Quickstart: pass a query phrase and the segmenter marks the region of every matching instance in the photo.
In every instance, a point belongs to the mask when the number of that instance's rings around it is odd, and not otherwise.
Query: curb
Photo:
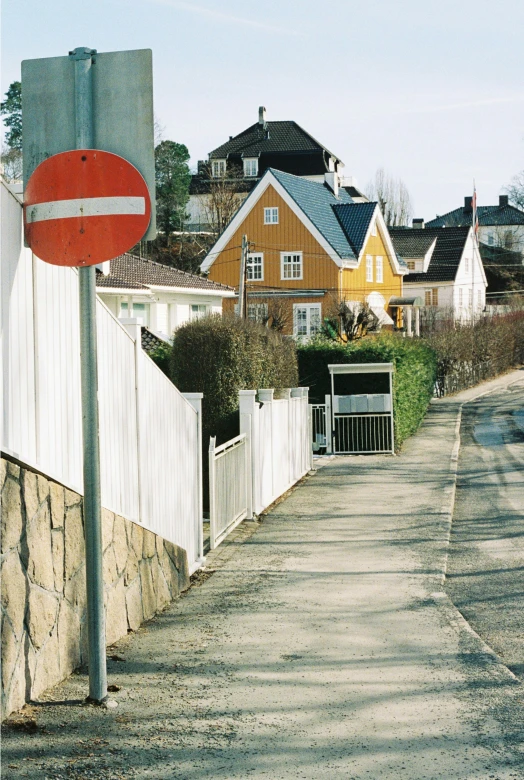
[[[460,434],[462,411],[465,404],[472,403],[480,398],[511,386],[522,380],[520,378],[501,386],[482,391],[473,397],[460,403],[455,424],[455,438],[450,459],[451,486],[444,500],[441,511],[445,517],[446,533],[444,559],[439,585],[443,588],[446,579],[450,545],[450,541],[455,500],[461,439]],[[458,609],[444,590],[442,590],[429,594],[437,606],[442,610],[448,623],[458,634],[466,632],[477,647],[477,652],[482,654],[487,662],[495,668],[512,683],[520,683],[519,680],[498,655],[476,632]]]

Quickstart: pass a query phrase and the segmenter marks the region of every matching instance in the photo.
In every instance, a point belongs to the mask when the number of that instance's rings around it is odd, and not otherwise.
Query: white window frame
[[[376,256],[375,264],[376,274],[376,283],[383,283],[383,256]]]
[[[281,264],[281,281],[288,281],[303,280],[303,252],[280,252]],[[290,275],[286,275],[286,271],[290,271]],[[287,260],[286,258],[291,258],[291,260]]]
[[[120,306],[120,311],[119,318],[126,318],[130,317],[138,319],[139,323],[145,326],[149,326],[151,317],[151,304],[138,301],[133,301],[131,314],[129,314],[129,308],[128,301],[121,301]]]
[[[373,256],[371,255],[366,255],[366,282],[373,282]]]
[[[462,308],[463,306],[463,288],[461,287],[459,287],[458,292],[458,302],[459,308]]]
[[[469,257],[466,256],[465,259],[465,273],[468,274],[469,274]]]
[[[247,279],[250,281],[264,281],[264,257],[263,253],[248,253],[247,260]],[[257,276],[257,272],[259,272]]]
[[[278,207],[264,207],[264,225],[275,224],[279,224],[279,211]]]
[[[293,304],[293,336],[297,339],[309,339],[320,330],[322,322],[322,309],[321,304]],[[298,330],[298,318],[300,309],[305,312],[305,332],[299,333]],[[315,320],[318,323],[312,332],[312,315],[316,315]]]
[[[210,306],[207,304],[189,304],[189,311],[190,321],[194,321],[200,319],[209,315],[210,311]]]
[[[220,178],[224,176],[226,171],[226,159],[216,159],[211,161],[212,178]]]
[[[247,315],[249,320],[263,324],[267,324],[268,316],[268,303],[248,303],[248,310]]]
[[[243,162],[244,176],[253,178],[258,176],[258,158],[244,158]]]
[[[376,220],[374,220],[372,224],[371,231],[371,236],[376,237],[377,235],[377,229]]]

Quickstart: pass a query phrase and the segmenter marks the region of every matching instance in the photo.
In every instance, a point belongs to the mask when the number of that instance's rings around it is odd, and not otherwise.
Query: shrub
[[[219,444],[238,434],[238,390],[245,389],[295,387],[298,382],[296,352],[294,342],[261,325],[232,316],[212,316],[188,323],[175,332],[170,362],[170,376],[177,387],[183,392],[203,392],[203,446],[206,453],[210,436],[216,436]]]
[[[524,362],[524,310],[516,310],[504,314],[483,318],[473,323],[457,323],[452,327],[434,333],[429,340],[437,355],[438,361],[438,383],[441,394],[455,392],[505,372]]]
[[[320,341],[297,347],[300,385],[310,387],[310,400],[314,403],[323,403],[325,395],[331,392],[328,364],[353,363],[386,363],[394,363],[393,388],[395,437],[396,448],[400,447],[407,437],[413,434],[420,425],[432,396],[436,374],[436,357],[434,352],[423,340],[405,339],[390,334],[381,334],[347,344],[337,344]],[[355,378],[348,374],[345,383],[345,392],[361,392],[366,393],[387,392],[385,374],[358,376],[358,390]]]

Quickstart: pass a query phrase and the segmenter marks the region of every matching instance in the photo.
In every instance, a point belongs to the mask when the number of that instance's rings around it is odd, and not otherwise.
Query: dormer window
[[[258,177],[258,158],[245,158],[243,162],[244,170],[244,177]]]
[[[212,160],[212,178],[220,178],[225,175],[226,167],[226,160],[222,159],[223,160]]]

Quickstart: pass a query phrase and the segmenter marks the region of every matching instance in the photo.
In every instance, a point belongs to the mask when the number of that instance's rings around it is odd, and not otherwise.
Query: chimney
[[[413,218],[412,223],[412,227],[415,229],[424,229],[425,227],[425,222],[423,218]]]
[[[266,108],[260,105],[259,110],[259,116],[258,121],[259,125],[265,127],[266,123]]]
[[[338,174],[333,171],[329,171],[324,174],[325,179],[325,183],[329,186],[336,198],[338,198],[339,188],[339,181]]]
[[[508,195],[499,195],[499,207],[503,207],[509,205],[508,199],[509,201]]]
[[[472,196],[466,196],[464,199],[464,210],[463,208],[464,213],[471,213],[472,211]]]

